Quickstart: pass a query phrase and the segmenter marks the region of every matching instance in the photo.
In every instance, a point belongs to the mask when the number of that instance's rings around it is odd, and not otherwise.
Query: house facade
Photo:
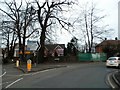
[[[46,45],[45,46],[45,52],[44,50],[45,57],[50,56],[64,56],[64,52],[65,44],[48,44]],[[33,46],[27,45],[26,44],[25,54],[32,53],[30,54],[35,53],[36,50],[35,49],[37,48],[33,49],[35,46],[31,45]],[[14,57],[18,57],[20,53],[21,55],[22,53],[21,51],[19,54],[19,45],[17,44],[15,48],[15,50]]]
[[[64,52],[65,44],[48,44],[46,45],[45,46],[45,53],[44,51],[45,55],[46,56],[64,56]]]
[[[95,48],[96,52],[101,53],[105,50],[102,50],[106,47],[109,47],[110,46],[112,50],[112,45],[114,48],[113,49],[117,48],[116,49],[120,48],[120,40],[104,40],[104,41],[97,45],[96,46]]]

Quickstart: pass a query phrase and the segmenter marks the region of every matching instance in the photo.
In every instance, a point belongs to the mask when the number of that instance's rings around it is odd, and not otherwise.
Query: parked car
[[[120,57],[109,57],[107,61],[106,62],[106,66],[109,67],[120,67]]]

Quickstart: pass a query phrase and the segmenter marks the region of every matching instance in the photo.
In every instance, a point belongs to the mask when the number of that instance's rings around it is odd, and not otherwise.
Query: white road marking
[[[3,77],[6,73],[5,71],[0,77]]]
[[[19,76],[17,77],[23,76],[32,75],[30,74],[22,74],[18,75],[5,75],[8,76]]]
[[[40,71],[30,74],[28,75],[35,75],[40,73],[47,72],[53,70],[60,69],[58,68],[51,68],[53,69],[48,69]],[[72,66],[67,66],[67,68],[70,68]]]
[[[114,88],[116,87],[111,83],[110,78],[111,74],[109,74],[108,77],[108,81],[111,87]]]
[[[34,75],[41,73],[39,72],[37,72],[35,73],[31,74]]]
[[[24,78],[19,78],[21,79],[18,79],[5,87],[5,88],[9,88],[9,87],[23,79]]]
[[[51,70],[54,70],[52,69],[48,69],[50,70],[45,70],[39,72],[47,72]]]
[[[51,69],[40,71],[32,74],[30,75],[35,75],[41,73],[50,71],[56,69],[54,68],[55,69]]]
[[[113,73],[113,77],[116,83],[119,83],[117,79],[116,81],[115,75]],[[117,73],[117,72],[118,71],[114,72]]]

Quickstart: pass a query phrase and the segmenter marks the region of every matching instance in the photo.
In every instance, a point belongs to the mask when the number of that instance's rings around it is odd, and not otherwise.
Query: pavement
[[[27,66],[27,64],[20,65],[19,67],[14,67],[20,70],[24,73],[29,73],[34,72],[41,71],[49,69],[59,68],[63,67],[67,67],[67,65],[65,64],[56,64],[54,63],[50,64],[48,63],[46,64],[42,63],[44,64],[33,64],[31,65],[31,69],[32,70],[28,71]]]

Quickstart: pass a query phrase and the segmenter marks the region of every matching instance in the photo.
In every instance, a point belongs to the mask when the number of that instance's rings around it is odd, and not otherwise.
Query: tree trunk
[[[23,58],[21,54],[20,53],[22,50],[21,38],[19,34],[18,36],[19,40],[19,57],[22,62],[22,58]]]
[[[86,33],[88,41],[88,52],[91,52],[90,44],[91,46],[90,41],[90,39],[88,27],[87,15],[85,13],[85,18],[84,16],[85,20],[85,26],[87,35]]]
[[[27,61],[26,60],[25,53],[25,37],[23,37],[23,40],[22,51],[23,62]]]
[[[46,29],[44,27],[41,33],[40,42],[40,46],[41,44],[40,49],[38,55],[38,63],[43,63],[44,61],[44,55],[45,43],[45,35]]]

